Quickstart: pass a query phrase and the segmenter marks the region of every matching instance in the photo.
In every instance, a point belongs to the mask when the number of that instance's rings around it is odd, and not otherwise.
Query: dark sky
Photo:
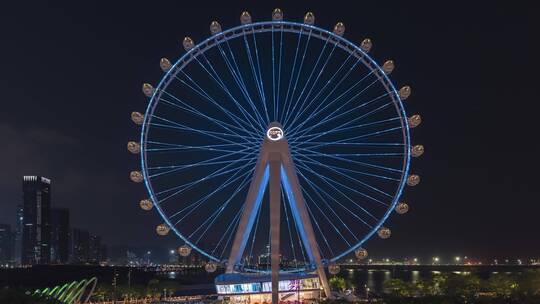
[[[126,151],[126,142],[138,136],[137,128],[130,122],[129,113],[134,110],[144,111],[146,101],[140,90],[142,82],[157,82],[161,74],[158,64],[160,57],[179,58],[182,38],[188,35],[199,41],[208,35],[208,25],[215,18],[226,28],[237,25],[241,10],[248,9],[255,20],[268,20],[273,7],[282,7],[287,20],[300,20],[308,9],[314,12],[319,26],[330,29],[338,20],[347,25],[346,37],[356,43],[369,36],[374,42],[373,56],[379,61],[392,57],[398,66],[392,78],[399,84],[409,83],[414,91],[406,106],[409,114],[420,113],[424,118],[422,126],[413,131],[413,142],[425,144],[426,154],[413,163],[413,171],[423,175],[422,184],[406,194],[413,209],[405,216],[391,218],[392,238],[386,241],[374,240],[366,245],[374,255],[387,256],[464,254],[487,256],[540,256],[538,220],[540,212],[538,117],[539,106],[538,85],[539,24],[533,7],[519,6],[516,1],[505,1],[506,5],[492,3],[482,6],[471,1],[464,2],[358,1],[289,1],[272,3],[227,1],[164,1],[126,2],[122,5],[109,1],[33,2],[7,1],[0,11],[0,87],[2,106],[0,113],[1,162],[0,185],[0,222],[14,223],[16,205],[21,202],[21,176],[27,174],[45,175],[53,180],[53,199],[55,206],[70,207],[73,225],[101,234],[110,245],[176,245],[174,237],[163,239],[155,236],[154,227],[160,222],[157,213],[142,212],[136,202],[146,194],[144,188],[129,181],[128,172],[138,166],[137,158]]]

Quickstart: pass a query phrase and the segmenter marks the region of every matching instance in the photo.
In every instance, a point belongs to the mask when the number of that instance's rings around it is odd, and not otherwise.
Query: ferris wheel
[[[178,60],[161,59],[159,64],[165,75],[156,85],[145,83],[142,90],[149,100],[145,113],[133,112],[130,118],[141,127],[140,140],[128,142],[128,150],[141,156],[141,169],[129,173],[134,182],[145,184],[150,197],[140,200],[140,207],[145,210],[155,209],[164,221],[155,228],[159,236],[172,232],[180,238],[179,254],[189,255],[192,247],[209,259],[207,270],[213,272],[218,264],[248,271],[268,271],[272,237],[281,238],[280,257],[282,270],[312,269],[315,250],[319,261],[335,272],[335,261],[354,252],[359,259],[367,256],[366,241],[375,234],[384,239],[390,237],[391,231],[384,224],[392,213],[405,214],[410,208],[400,198],[405,187],[418,185],[420,177],[409,170],[410,158],[422,155],[425,147],[411,144],[409,131],[421,123],[420,115],[406,116],[403,103],[412,93],[408,85],[396,89],[389,76],[396,66],[392,60],[377,62],[368,54],[372,47],[371,39],[364,39],[358,45],[344,38],[345,26],[339,21],[330,32],[315,25],[315,14],[307,13],[301,22],[283,21],[283,11],[275,9],[271,21],[254,22],[248,12],[241,13],[239,25],[225,31],[217,21],[210,23],[210,37],[198,43],[188,36],[182,42],[184,50]],[[272,193],[265,184],[273,182],[263,154],[277,146],[280,142],[282,162],[276,166],[282,188],[277,207],[271,205]],[[272,212],[277,212],[279,221],[271,220]]]

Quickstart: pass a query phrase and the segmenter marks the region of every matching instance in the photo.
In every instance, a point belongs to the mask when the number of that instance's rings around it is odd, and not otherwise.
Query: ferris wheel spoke
[[[322,108],[319,108],[321,104],[305,119],[297,126],[291,131],[296,133],[296,132],[302,128],[305,124],[311,121],[318,115],[342,97],[351,90],[357,85],[361,83],[370,76],[373,75],[373,71],[372,71],[359,80],[356,84],[352,86],[344,93],[339,96],[328,103]],[[323,121],[327,122],[328,118],[332,117],[335,113],[343,108],[349,104],[359,96],[366,92],[373,85],[377,83],[378,79],[376,79],[364,88],[358,93],[349,99],[342,103],[338,108],[327,115],[317,123],[301,131],[301,134],[307,133],[316,127],[321,125]],[[386,92],[382,95],[376,97],[353,108],[355,110],[369,105],[372,101],[377,100],[382,96],[386,95],[388,93]]]
[[[211,70],[212,70],[213,74],[197,59],[196,60],[197,62],[203,69],[231,99],[238,109],[246,119],[246,122],[248,122],[256,133],[257,129],[256,127],[260,122],[257,118],[251,115],[240,103],[232,94],[226,86],[224,82],[216,71],[214,67],[210,61],[203,53],[202,56]],[[244,93],[244,86],[238,82],[234,72],[230,66],[227,60],[225,62],[234,80],[240,88],[241,92]],[[218,43],[218,48],[220,49],[220,53],[225,60],[221,47]],[[243,96],[249,101],[249,95]],[[255,125],[251,124],[255,122]]]
[[[311,87],[304,99],[303,103],[310,97],[312,92],[315,87],[315,86],[323,73],[335,50],[337,46],[335,43],[334,45],[328,56],[324,62]],[[310,99],[310,102],[304,107],[303,108],[301,112],[302,113],[312,105],[314,99]]]
[[[147,149],[146,147],[145,151],[150,152],[154,150],[159,151],[162,149],[171,148],[169,149],[187,150],[191,149],[198,150],[203,150],[229,152],[238,152],[238,147],[242,147],[246,149],[250,149],[257,150],[259,148],[257,144],[253,143],[249,146],[244,146],[240,143],[221,144],[211,145],[194,146],[190,145],[185,145],[174,143],[170,143],[150,140],[146,142]],[[157,147],[155,148],[148,148],[149,145]],[[223,149],[224,148],[230,148],[234,148],[233,150]]]
[[[401,130],[401,127],[392,127],[394,128],[390,128],[382,130],[372,132],[365,134],[360,135],[347,138],[338,140],[329,144],[338,144],[342,142],[352,141],[360,139],[364,139],[372,137],[375,137],[379,135],[388,133],[394,131]],[[295,145],[300,146],[311,142],[308,141],[296,142],[292,141]],[[324,143],[320,143],[322,144],[312,146],[309,148],[316,148],[328,145]]]
[[[165,91],[162,91],[175,100],[175,102],[166,99],[161,96],[160,100],[167,104],[193,114],[200,116],[217,125],[223,129],[231,132],[237,135],[241,136],[245,136],[249,137],[253,139],[256,137],[255,133],[248,131],[244,126],[238,125],[240,126],[235,126],[227,123],[214,117],[211,117],[197,110],[175,96]],[[241,135],[231,129],[231,128],[240,131],[246,135]],[[233,115],[233,121],[242,121],[237,117]],[[226,109],[222,109],[225,113],[226,113]],[[181,105],[177,103],[183,104]]]
[[[281,200],[283,204],[283,208],[285,213],[287,226],[288,229],[289,239],[291,245],[293,257],[293,260],[295,261],[295,265],[296,269],[298,267],[297,262],[295,248],[293,240],[291,227],[289,219],[288,212],[287,204],[285,198],[284,191],[281,191]]]
[[[146,148],[145,151],[148,152],[183,152],[187,150],[195,150],[206,151],[219,152],[232,153],[239,151],[236,149],[228,150],[230,149],[224,149],[218,148],[224,145],[215,145],[197,146],[175,145],[171,145],[169,146],[153,148]],[[240,152],[237,154],[251,154],[251,152]],[[257,150],[257,146],[254,146],[250,149]],[[238,145],[232,145],[235,146],[240,146]]]
[[[257,131],[256,125],[260,122],[248,112],[232,94],[223,81],[216,70],[211,62],[203,52],[202,57],[212,72],[212,74],[208,69],[202,62],[196,58],[195,59],[200,67],[211,77],[214,81],[231,99],[235,105],[245,118],[247,123],[249,123],[252,128]],[[226,61],[226,65],[231,73],[234,80],[236,81],[235,75],[229,66],[228,60]],[[240,87],[242,93],[243,93],[241,84],[237,83]],[[221,47],[218,43],[218,47],[221,52]],[[255,125],[252,124],[255,123]]]
[[[359,157],[378,157],[385,156],[383,157],[392,156],[402,156],[405,154],[403,153],[393,153],[389,152],[387,153],[339,153],[327,154],[325,155],[334,156],[338,156]],[[319,156],[322,154],[320,153],[311,153],[313,154],[308,153],[304,153],[303,155],[308,156]]]
[[[302,134],[294,134],[290,136],[293,138],[292,143],[299,145],[303,145],[308,144],[312,141],[325,135],[332,131],[333,129],[325,132],[322,132],[308,139],[301,141],[297,141],[294,139],[296,135],[297,137],[303,136],[307,132],[302,132]],[[351,138],[341,139],[336,141],[337,143],[349,140],[352,140],[366,137],[370,137],[379,134],[380,132],[385,133],[389,131],[395,130],[395,128],[389,128],[357,136],[349,137]],[[387,103],[373,110],[369,111],[369,112],[354,119],[355,120],[360,120],[370,116],[383,110],[391,104]],[[338,129],[349,125],[349,122],[345,122],[336,127]]]
[[[204,228],[204,229],[195,242],[197,244],[215,222],[217,218],[221,215],[233,199],[245,186],[249,184],[249,175],[246,175],[238,187],[234,191],[231,195],[224,203],[220,205],[218,209],[212,214],[194,231],[189,235],[190,240],[200,229]]]
[[[347,127],[339,126],[327,131],[315,133],[311,133],[306,135],[297,136],[294,138],[295,142],[301,143],[300,139],[307,140],[304,142],[310,142],[309,138],[324,136],[330,134],[334,134],[339,132],[348,131],[361,128],[362,128],[391,122],[402,119],[399,117],[392,117],[394,118],[390,118],[373,122],[357,125]]]
[[[329,102],[326,106],[321,109],[319,104],[316,111],[312,111],[308,117],[302,120],[302,122],[292,128],[291,133],[295,134],[298,133],[302,135],[321,125],[323,120],[327,121],[326,120],[330,117],[336,112],[340,110],[347,105],[357,97],[368,90],[371,86],[377,82],[377,79],[375,80],[367,86],[363,88],[360,92],[344,102],[337,109],[333,111],[324,118],[319,120],[317,123],[301,131],[302,127],[313,120],[314,118],[327,108],[329,104],[332,104],[339,100],[358,85],[362,83],[366,79],[374,74],[372,70],[371,72],[365,75],[358,81],[343,93]],[[346,112],[353,111],[366,106],[370,104],[369,102],[365,102],[357,106],[356,106]],[[373,99],[377,100],[380,96]],[[346,115],[341,113],[340,116]]]
[[[310,206],[309,208],[309,204],[305,204],[306,208],[307,209],[309,214],[313,220],[317,229],[320,233],[328,249],[332,256],[334,256],[334,253],[326,237],[314,215],[312,212]],[[302,191],[305,193],[306,193],[303,189]],[[321,253],[322,255],[322,251],[320,251]]]
[[[359,207],[355,202],[342,192],[332,185],[335,185],[353,192],[380,204],[385,207],[388,207],[388,204],[372,196],[352,188],[337,181],[333,179],[327,177],[314,171],[311,167],[309,167],[310,164],[296,158],[295,162],[302,164],[297,166],[306,170],[311,170],[310,172],[323,179],[330,186],[341,194],[350,201],[357,205]],[[370,216],[375,217],[365,209],[362,210],[366,211]]]
[[[151,122],[148,124],[158,127],[166,128],[174,130],[188,131],[204,135],[230,143],[238,143],[227,138],[232,138],[241,139],[246,142],[245,136],[239,136],[241,135],[220,132],[205,130],[198,129],[194,128],[160,117],[161,116],[152,115],[152,117],[160,120],[165,123],[155,123]],[[249,147],[244,144],[243,147]]]
[[[258,208],[257,213],[257,215],[255,221],[255,227],[253,231],[253,235],[249,253],[248,257],[251,259],[253,251],[256,238],[258,229],[260,216],[262,212],[262,208]]]
[[[354,63],[346,72],[336,83],[332,85],[332,89],[330,91],[323,100],[317,103],[317,105],[313,111],[315,112],[325,103],[329,96],[331,96],[334,91],[343,83],[354,69],[360,62],[360,59],[357,59]],[[337,77],[341,71],[346,65],[350,58],[353,58],[351,53],[343,62],[336,72],[333,75],[311,100],[317,100],[325,90],[328,85],[330,85],[335,77]]]
[[[382,175],[375,174],[359,171],[348,169],[344,167],[340,167],[332,165],[325,165],[329,167],[327,168],[332,168],[336,170],[341,171],[344,175],[345,173],[343,172],[347,172],[376,178],[386,180],[397,181],[399,183],[400,179],[390,177]],[[317,161],[314,161],[302,160],[306,163],[310,163],[316,165],[320,165],[321,163]],[[314,156],[310,154],[302,153],[304,154],[298,154],[296,155],[301,155],[306,158],[311,159],[310,156]],[[389,196],[391,195],[387,194],[385,195]],[[317,154],[314,155],[317,156]]]
[[[334,191],[350,202],[368,216],[374,220],[378,221],[377,217],[376,217],[363,207],[358,204],[347,195],[333,185],[334,182],[335,181],[323,175],[318,173],[312,169],[307,165],[301,163],[297,166],[303,169],[310,173],[329,186]],[[351,210],[344,205],[335,197],[337,195],[334,193],[330,194],[321,187],[314,185],[319,191],[323,193],[342,208],[349,213],[355,218],[371,229],[373,227],[355,212]],[[301,173],[300,174],[308,181],[308,177]],[[331,181],[332,183],[328,182]]]
[[[233,228],[230,232],[226,242],[221,252],[220,257],[223,257],[227,248],[228,248],[231,241],[234,233],[234,229]],[[245,208],[245,204],[243,205],[241,209],[237,216],[238,216],[235,222],[234,227],[237,227],[239,222],[240,222],[240,215],[244,209]]]
[[[329,146],[338,145],[336,146],[342,145],[349,146],[347,145],[354,146],[402,146],[406,145],[404,143],[396,142],[394,143],[390,142],[386,143],[380,142],[319,142],[315,141],[303,142],[298,141],[300,142],[294,142],[296,143],[304,145],[313,145],[318,147]]]
[[[219,50],[222,57],[235,81],[237,84],[245,99],[251,108],[255,115],[259,124],[263,129],[266,125],[259,111],[255,105],[250,95],[241,72],[230,45],[228,41],[226,41],[227,48],[231,57],[232,61],[233,62],[229,61],[228,57],[223,50],[219,44],[218,46]]]
[[[324,53],[328,44],[330,38],[327,38],[324,44],[310,73],[309,76],[304,84],[300,94],[297,99],[298,102],[295,103],[291,111],[292,112],[296,111],[298,106],[298,109],[303,109],[304,107],[305,102],[307,98],[302,99],[302,97],[311,79],[314,74],[322,56]],[[283,124],[283,125],[287,125],[288,119],[286,119],[286,120]],[[291,122],[292,126],[294,122]]]
[[[214,255],[217,248],[218,249],[220,246],[222,241],[224,240],[225,236],[229,234],[229,231],[231,231],[231,235],[234,231],[233,227],[235,227],[239,221],[243,210],[244,208],[244,206],[242,206],[233,219],[229,224],[227,227],[227,228],[212,251],[211,254]],[[221,257],[224,255],[222,254],[219,256]]]
[[[253,58],[252,59],[251,49],[249,45],[249,42],[247,40],[246,33],[245,31],[243,37],[245,45],[246,55],[246,56],[250,65],[252,76],[256,86],[259,96],[260,99],[264,106],[266,113],[266,107],[264,101],[265,100],[264,95],[263,89],[261,86],[261,82],[258,77],[257,74],[258,74],[255,65]]]
[[[193,203],[189,205],[184,207],[170,216],[171,219],[176,217],[182,214],[187,211],[187,213],[182,216],[176,223],[176,225],[183,221],[188,216],[192,213],[199,207],[207,201],[211,197],[215,194],[224,189],[229,185],[235,182],[241,178],[249,176],[249,174],[252,172],[249,170],[239,175],[238,174],[242,172],[242,170],[238,170],[231,176],[226,180],[217,188],[212,191],[199,199]]]
[[[297,46],[296,46],[294,58],[293,63],[291,67],[291,70],[286,94],[282,108],[282,112],[280,116],[283,119],[286,113],[286,112],[288,100],[290,89],[291,84],[294,74],[294,69],[295,69],[298,56],[298,53],[301,40],[303,31],[303,28],[301,28],[299,33],[298,34]]]
[[[155,195],[159,195],[164,193],[168,193],[172,191],[176,191],[169,195],[164,198],[160,199],[160,205],[168,199],[182,193],[183,192],[202,182],[209,180],[213,178],[221,176],[228,173],[237,171],[255,163],[255,160],[250,160],[249,162],[242,166],[228,170],[223,171],[223,169],[229,167],[232,163],[225,166],[215,171],[209,175],[192,182],[179,186],[173,187],[169,189],[160,192]]]
[[[348,232],[352,235],[355,240],[355,241],[359,241],[357,237],[351,230],[343,221],[340,216],[336,213],[333,207],[329,205],[327,201],[320,193],[324,194],[332,200],[335,201],[337,200],[332,196],[328,196],[330,195],[325,191],[322,188],[318,187],[301,172],[299,172],[300,176],[302,176],[306,182],[310,187],[313,191],[320,199],[328,209],[339,221]],[[367,225],[367,226],[371,228],[371,226],[363,221],[361,222]],[[319,206],[318,209],[322,211],[322,210]],[[316,203],[315,199],[313,201]],[[348,209],[345,210],[349,211]],[[338,204],[340,204],[339,201]]]
[[[242,122],[249,126],[253,129],[253,133],[259,131],[251,124],[250,117],[253,121],[255,119],[249,115],[244,108],[238,105],[238,101],[233,97],[229,90],[225,87],[222,79],[221,79],[211,63],[203,53],[202,55],[203,57],[212,71],[213,74],[200,62],[198,58],[195,59],[198,63],[205,71],[227,95],[231,98],[246,120],[241,119],[222,106],[221,104],[217,102],[212,98],[208,92],[201,88],[199,84],[183,71],[181,71],[184,76],[193,84],[192,86],[188,84],[177,76],[175,76],[176,79],[213,104],[223,111],[234,121],[238,123]],[[198,87],[196,90],[193,86]],[[244,128],[246,126],[241,126]]]
[[[311,201],[316,208],[322,215],[330,225],[332,227],[348,246],[352,246],[351,245],[338,228],[335,226],[333,221],[329,219],[327,215],[319,206],[306,189],[304,189],[304,193],[305,193],[307,198]]]
[[[238,139],[243,137],[241,136],[230,134],[212,131],[204,130],[200,130],[183,125],[165,124],[152,122],[148,124],[148,125],[170,130],[177,131],[187,131],[204,135],[221,140],[221,141],[231,143],[235,141],[224,138],[225,136],[234,138]],[[248,146],[242,145],[246,148]],[[218,136],[222,136],[221,138]]]
[[[260,83],[259,84],[262,94],[262,98],[261,100],[264,107],[265,113],[267,120],[268,124],[271,121],[269,116],[267,107],[266,102],[266,98],[264,85],[260,63],[258,49],[256,39],[255,32],[252,32],[252,34],[254,45],[255,52],[256,56],[256,60],[258,73]]]
[[[340,106],[337,110],[333,112],[321,119],[315,124],[303,131],[299,132],[297,136],[302,136],[308,132],[314,129],[344,116],[354,112],[369,105],[371,105],[384,98],[388,96],[388,93],[384,93],[361,104],[343,112],[339,114],[333,115],[345,105]],[[343,123],[333,128],[336,129],[342,128],[380,112],[381,111],[392,105],[391,101],[376,108]],[[400,119],[402,117],[397,117]]]
[[[271,41],[272,39],[271,48],[271,52],[272,56],[271,60],[272,66],[272,112],[273,116],[271,121],[275,121],[276,117],[276,94],[275,81],[276,83],[275,74],[275,51],[274,32],[272,29],[271,34]]]
[[[339,156],[335,156],[334,154],[330,154],[318,152],[310,150],[309,151],[314,153],[315,154],[309,156],[312,156],[325,157],[341,161],[348,163],[352,163],[361,165],[362,166],[374,168],[383,170],[400,174],[402,174],[403,170],[388,167],[374,164],[361,161],[353,160],[355,159],[350,159]],[[295,151],[292,155],[296,155]]]
[[[300,235],[300,229],[298,225],[301,224],[296,221],[294,221],[295,224],[296,235],[301,252],[302,256],[304,262],[308,260],[306,258],[306,253],[304,247],[304,245],[302,239]],[[293,219],[294,220],[293,211],[291,206],[291,202],[292,198],[289,197],[289,194],[287,194],[287,198],[289,202],[289,205],[291,216]],[[282,195],[284,195],[284,191],[282,191]]]
[[[236,126],[235,129],[240,130],[251,135],[258,132],[258,131],[251,123],[246,115],[242,112],[246,120],[240,118],[221,105],[212,98],[208,92],[203,89],[190,77],[185,72],[181,71],[184,76],[193,84],[193,86],[187,83],[182,79],[175,75],[175,79],[176,79],[196,93],[217,107],[225,113],[231,120],[237,124],[237,128]],[[253,129],[250,131],[246,130],[250,127]],[[190,106],[191,109],[195,110],[194,108]],[[243,125],[239,123],[245,124]],[[192,87],[195,86],[196,88]]]
[[[356,67],[361,61],[358,57],[355,62],[341,78],[333,87],[332,89],[321,102],[320,101],[308,118],[314,117],[328,108],[335,103],[336,100],[339,100],[339,98],[336,98],[329,102],[327,102],[328,98],[335,92],[348,77]],[[362,83],[362,81],[368,78],[372,73],[372,71],[361,78],[356,84],[349,88],[345,91],[350,91],[355,85]],[[318,95],[313,99],[316,99],[324,90],[324,88],[319,91]],[[300,113],[295,121],[300,117],[301,117],[302,113]],[[352,55],[352,54],[346,59],[348,60]],[[340,69],[344,66],[342,65]],[[339,95],[342,96],[343,94]]]
[[[302,69],[304,64],[305,59],[307,50],[308,50],[310,41],[311,39],[312,30],[310,30],[308,36],[302,57],[296,77],[292,92],[290,96],[290,101],[287,107],[286,113],[284,119],[284,125],[285,125],[287,121],[291,111],[291,106],[294,105],[294,106],[299,102],[293,102],[293,100],[299,101],[298,100],[298,98],[294,100],[294,97]],[[293,78],[294,74],[291,74],[291,79]]]
[[[274,120],[279,120],[279,112],[280,114],[279,101],[280,99],[281,77],[283,48],[283,27],[281,27],[280,36],[280,41],[279,62],[278,70],[277,91],[277,97],[278,101],[276,104],[275,115]]]
[[[384,179],[391,180],[396,180],[391,178],[375,175],[363,173],[352,170],[331,165],[325,165],[320,162],[302,154],[298,154],[296,155],[307,159],[309,160],[301,160],[305,164],[311,164],[316,165],[320,167],[328,169],[345,177],[348,179],[358,183],[363,186],[375,192],[390,198],[394,197],[393,196],[380,189],[360,180],[356,178],[352,177],[343,171],[347,172],[351,171],[355,173],[367,175]],[[378,201],[386,206],[388,206],[388,204]],[[358,190],[348,187],[356,192]]]
[[[167,170],[149,175],[149,178],[153,178],[167,174],[171,174],[170,173],[182,171],[183,169],[187,169],[196,167],[208,166],[212,166],[220,164],[225,164],[234,163],[237,161],[235,160],[224,160],[226,161],[205,162],[201,162],[193,164],[174,165],[154,167],[149,167],[147,168],[149,172],[151,171],[155,172],[155,171],[167,169]]]

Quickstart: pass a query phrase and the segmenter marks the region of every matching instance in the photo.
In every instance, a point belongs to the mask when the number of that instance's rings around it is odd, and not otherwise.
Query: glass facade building
[[[223,299],[233,303],[271,303],[271,279],[269,274],[229,273],[231,274],[223,274],[217,277],[215,282],[217,294]],[[279,289],[280,302],[290,300],[295,301],[313,300],[319,298],[321,293],[321,286],[319,278],[316,274],[297,273],[286,273],[280,274]]]
[[[49,264],[51,256],[51,183],[50,179],[39,176],[23,176],[23,224],[22,247],[22,264],[26,265],[41,264]]]
[[[69,210],[65,208],[53,208],[51,211],[51,225],[52,229],[51,236],[51,262],[57,264],[64,264],[68,262],[69,256],[70,230],[70,221]]]

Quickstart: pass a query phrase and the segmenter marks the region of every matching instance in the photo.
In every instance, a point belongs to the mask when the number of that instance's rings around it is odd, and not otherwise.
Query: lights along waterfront
[[[52,287],[62,283],[80,280],[90,275],[96,275],[98,282],[92,300],[109,299],[114,296],[113,281],[124,294],[117,293],[115,297],[123,298],[126,292],[138,297],[148,291],[152,291],[155,297],[163,297],[166,288],[168,297],[200,296],[205,297],[216,295],[216,289],[214,285],[214,276],[207,273],[201,266],[189,268],[176,265],[158,265],[147,267],[104,266],[91,266],[60,265],[56,266],[36,266],[25,268],[0,268],[0,286],[33,290],[47,286]],[[540,271],[540,265],[520,265],[514,260],[514,265],[402,265],[376,264],[370,265],[354,264],[341,264],[341,272],[331,277],[339,277],[345,280],[345,288],[354,292],[360,296],[369,288],[371,297],[378,297],[389,291],[385,289],[385,284],[393,279],[400,279],[408,283],[415,283],[429,279],[436,275],[443,275],[456,274],[477,277],[483,280],[487,280],[494,275],[502,273],[515,274],[521,274],[531,271]]]

